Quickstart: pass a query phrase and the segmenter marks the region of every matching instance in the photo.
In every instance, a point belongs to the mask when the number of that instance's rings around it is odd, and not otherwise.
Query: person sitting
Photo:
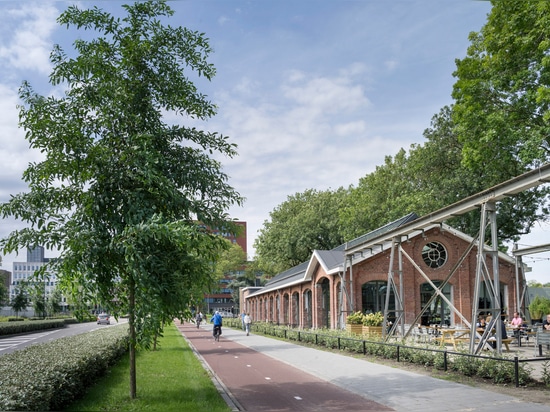
[[[550,331],[550,314],[548,314],[546,318],[547,319],[543,321],[542,325],[543,331]]]
[[[513,336],[518,340],[518,344],[521,337],[521,329],[523,324],[523,320],[521,316],[520,317],[518,312],[514,312],[513,317],[509,323],[510,327],[514,329],[513,332]]]
[[[477,323],[476,324],[476,328],[482,331],[483,330],[485,329],[486,325],[486,319],[485,315],[480,315]]]
[[[515,328],[520,328],[523,324],[523,319],[520,317],[518,312],[514,312],[513,317],[510,322],[510,325]]]

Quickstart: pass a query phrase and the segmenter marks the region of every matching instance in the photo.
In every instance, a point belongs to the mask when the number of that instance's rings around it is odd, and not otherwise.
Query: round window
[[[441,243],[437,242],[430,242],[425,245],[422,250],[422,257],[424,261],[429,267],[434,268],[438,268],[442,266],[446,263],[447,257],[447,252],[445,248]]]

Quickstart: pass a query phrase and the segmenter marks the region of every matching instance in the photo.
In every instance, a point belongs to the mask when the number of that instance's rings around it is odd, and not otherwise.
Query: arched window
[[[321,302],[319,324],[317,326],[329,328],[331,326],[330,323],[330,283],[329,279],[325,278],[320,282],[321,290]]]
[[[312,326],[312,291],[307,289],[304,293],[304,299],[303,297],[304,307],[304,328],[311,328]]]
[[[297,328],[300,324],[299,317],[299,296],[298,292],[294,292],[292,295],[292,326]]]

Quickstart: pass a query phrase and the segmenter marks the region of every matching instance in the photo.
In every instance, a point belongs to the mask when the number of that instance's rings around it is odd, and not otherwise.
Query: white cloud
[[[231,210],[232,215],[248,222],[249,254],[253,254],[252,243],[268,214],[290,195],[311,188],[322,190],[357,184],[358,180],[384,162],[384,157],[423,140],[422,133],[435,113],[451,101],[450,96],[453,81],[454,59],[462,57],[468,44],[467,33],[480,28],[490,7],[490,2],[443,2],[438,0],[379,2],[337,2],[326,0],[307,2],[284,0],[278,2],[226,0],[201,1],[190,0],[168,4],[176,11],[172,25],[180,24],[206,34],[215,52],[212,57],[218,74],[212,83],[198,84],[199,90],[209,95],[219,108],[218,115],[205,124],[185,118],[186,124],[226,134],[238,145],[239,156],[234,159],[220,159],[231,178],[230,182],[247,200],[244,207]],[[48,57],[54,42],[71,42],[82,34],[56,26],[58,1],[27,2],[0,2],[3,21],[0,30],[0,123],[0,151],[3,167],[0,177],[1,198],[22,190],[21,173],[33,156],[18,126],[16,85],[26,78],[42,93],[61,93],[47,85],[47,76],[50,72]],[[82,2],[82,7],[98,6],[111,12],[119,12],[123,3],[118,1]],[[5,235],[14,222],[0,221],[0,235]],[[3,268],[10,270],[10,260],[5,258]]]
[[[4,11],[4,30],[2,30],[2,40],[0,50],[0,59],[16,69],[24,69],[33,70],[47,75],[51,69],[49,57],[52,46],[51,34],[58,26],[55,20],[60,12],[48,2],[38,3],[28,3],[22,2],[20,8],[9,9]]]

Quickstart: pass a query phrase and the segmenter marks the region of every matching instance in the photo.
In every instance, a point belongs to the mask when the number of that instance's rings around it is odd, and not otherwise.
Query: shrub
[[[371,313],[364,315],[363,321],[363,325],[366,326],[381,326],[383,322],[384,317],[382,313],[380,312],[374,312],[376,313]]]
[[[81,395],[86,389],[128,350],[128,333],[127,324],[59,339],[48,343],[34,345],[13,353],[0,356],[0,410],[58,410]]]
[[[364,316],[362,312],[358,311],[347,316],[346,321],[349,324],[362,325],[364,320]]]
[[[21,333],[25,333],[40,330],[59,328],[65,327],[65,321],[62,319],[53,319],[51,320],[37,320],[32,322],[26,321],[12,321],[0,323],[0,335],[9,335]]]

